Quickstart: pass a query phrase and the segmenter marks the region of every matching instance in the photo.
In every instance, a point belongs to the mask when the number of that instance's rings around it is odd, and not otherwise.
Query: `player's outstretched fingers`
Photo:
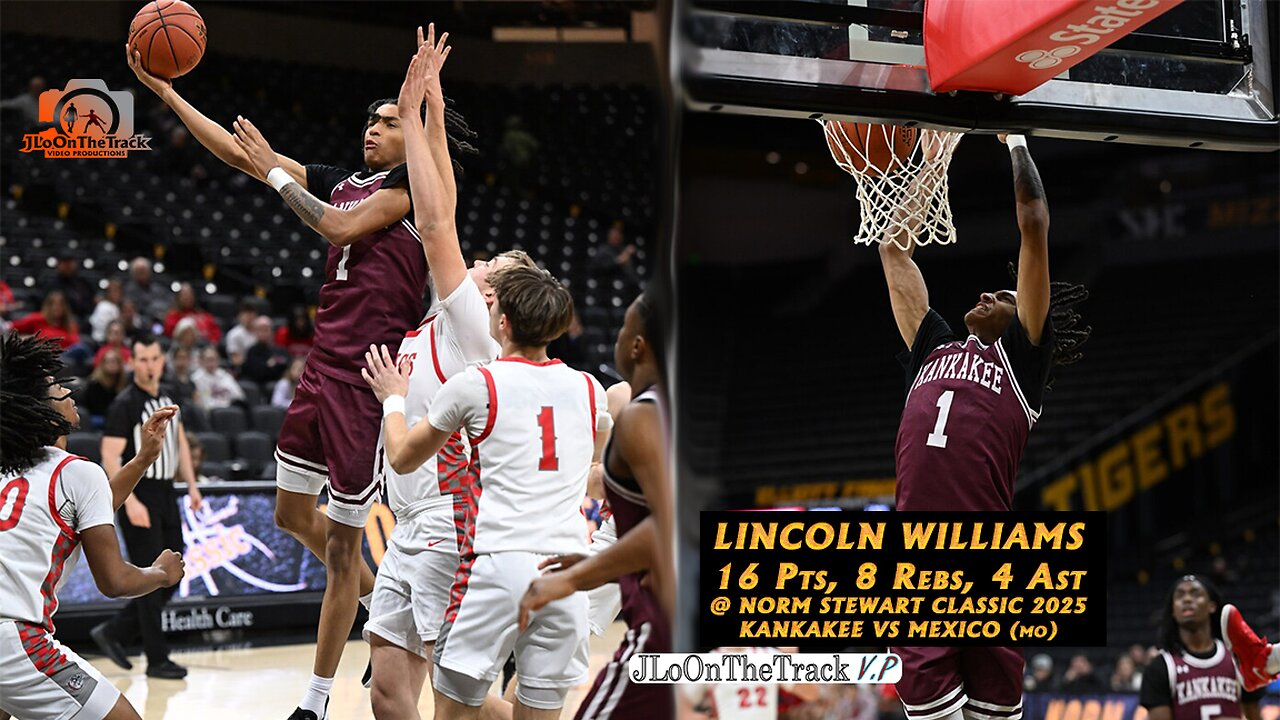
[[[381,357],[385,367],[389,369],[395,366],[387,347],[385,344],[380,346]]]

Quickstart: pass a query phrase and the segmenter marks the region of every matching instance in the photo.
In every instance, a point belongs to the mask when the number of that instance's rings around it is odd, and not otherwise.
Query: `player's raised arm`
[[[928,291],[922,274],[912,258],[914,248],[904,251],[893,241],[881,243],[879,251],[886,282],[889,292],[893,315],[900,333],[907,347],[912,347],[921,323],[929,309]]]
[[[129,67],[143,84],[151,90],[176,113],[193,137],[203,146],[225,163],[261,181],[266,182],[265,175],[257,172],[248,157],[235,141],[232,134],[203,114],[177,93],[170,81],[150,75],[142,66],[140,53],[129,49],[126,44],[126,56]],[[276,165],[281,167],[296,181],[304,185],[307,181],[305,167],[287,156],[276,154]]]
[[[1024,136],[1012,135],[1002,139],[1008,144],[1012,160],[1018,225],[1021,237],[1018,266],[1017,293],[1017,310],[1019,320],[1033,344],[1039,345],[1048,313],[1050,298],[1050,282],[1048,258],[1048,241],[1049,213],[1045,194],[1039,173],[1031,157]]]
[[[438,430],[426,418],[409,428],[404,414],[405,396],[408,391],[408,366],[397,367],[385,345],[379,347],[371,346],[366,355],[367,368],[361,370],[362,376],[374,391],[375,396],[384,407],[384,444],[387,462],[397,474],[408,474],[439,452],[455,430]],[[443,394],[450,384],[446,382],[439,393]]]
[[[410,63],[396,104],[404,127],[405,146],[414,212],[414,225],[420,237],[438,297],[447,298],[463,281],[468,273],[456,232],[456,190],[445,128],[445,106],[439,79],[440,69],[450,50],[444,44],[445,36],[436,44],[432,25],[424,42],[419,28],[419,50]],[[428,126],[424,128],[420,109],[426,100]]]
[[[174,404],[160,408],[149,416],[142,429],[140,446],[134,458],[110,475],[113,509],[118,510],[133,492],[142,476],[160,455],[169,422],[179,410]],[[116,464],[119,465],[120,451],[115,456]]]
[[[409,212],[409,197],[407,191],[400,187],[380,189],[368,198],[349,209],[341,209],[320,200],[304,187],[305,179],[300,183],[294,175],[284,170],[274,152],[259,130],[247,118],[238,117],[234,124],[234,141],[249,159],[257,174],[280,193],[286,204],[306,223],[333,245],[343,248],[374,231],[392,224],[404,217]],[[387,118],[379,117],[380,122]]]

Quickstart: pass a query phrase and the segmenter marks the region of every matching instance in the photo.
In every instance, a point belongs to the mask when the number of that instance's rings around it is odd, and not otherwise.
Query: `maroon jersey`
[[[364,355],[370,344],[385,344],[394,351],[407,331],[416,328],[423,314],[428,271],[421,242],[409,216],[373,232],[343,248],[330,245],[315,323],[315,344],[307,361],[321,373],[343,382],[363,386],[360,368],[364,366]],[[401,165],[388,171],[355,173],[331,166],[307,165],[308,191],[338,208],[349,209],[384,188],[408,186],[407,165]]]
[[[1044,388],[1051,365],[1053,338],[1051,324],[1046,322],[1039,347],[1032,344],[1015,314],[1004,334],[993,345],[985,345],[973,334],[961,342],[939,314],[930,309],[921,323],[909,356],[904,358],[907,369],[907,397],[896,442],[896,509],[990,511],[1011,509],[1013,482],[1031,429],[1039,415]]]
[[[604,452],[604,486],[608,505],[616,523],[618,538],[622,537],[651,514],[642,491],[634,478],[620,478],[610,474],[608,460],[612,446],[611,439]],[[644,622],[661,623],[665,628],[666,620],[653,593],[640,585],[641,574],[630,574],[619,579],[622,601],[621,614],[631,628],[637,628]],[[656,403],[658,396],[650,387],[634,398],[632,403]]]
[[[629,660],[638,654],[671,652],[670,627],[654,594],[640,585],[641,574],[630,574],[619,579],[622,602],[621,613],[628,626],[628,631],[613,658],[600,672],[591,689],[579,706],[574,720],[663,720],[674,717],[674,697],[671,685],[634,683],[630,681]],[[644,495],[635,479],[618,477],[608,471],[612,440],[605,450],[604,481],[606,496],[616,522],[619,539],[650,515]],[[650,387],[635,398],[632,403],[656,403],[659,397]]]
[[[1143,676],[1143,684],[1140,696],[1141,704],[1149,709],[1164,706],[1170,707],[1173,720],[1202,720],[1206,718],[1243,718],[1242,689],[1234,659],[1220,640],[1214,640],[1214,650],[1204,655],[1193,654],[1184,649],[1180,651],[1163,651],[1149,665]]]

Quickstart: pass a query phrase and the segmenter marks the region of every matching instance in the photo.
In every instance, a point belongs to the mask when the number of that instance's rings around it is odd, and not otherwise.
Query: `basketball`
[[[189,4],[180,0],[156,0],[145,5],[137,14],[130,25],[128,42],[131,49],[140,53],[142,66],[149,74],[169,80],[190,72],[200,62],[205,49],[207,38],[204,21],[196,10]]]
[[[827,142],[832,155],[838,160],[847,157],[854,171],[876,177],[891,169],[895,156],[900,164],[905,164],[917,142],[917,130],[913,128],[862,123],[832,121],[828,123]]]

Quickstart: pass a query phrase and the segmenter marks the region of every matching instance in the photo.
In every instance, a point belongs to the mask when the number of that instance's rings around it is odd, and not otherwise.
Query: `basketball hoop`
[[[858,245],[892,242],[904,250],[931,242],[943,245],[955,242],[955,232],[950,205],[947,172],[953,153],[961,138],[961,134],[886,125],[875,125],[818,120],[823,126],[829,149],[837,165],[855,178],[861,213],[860,229],[854,240]]]

